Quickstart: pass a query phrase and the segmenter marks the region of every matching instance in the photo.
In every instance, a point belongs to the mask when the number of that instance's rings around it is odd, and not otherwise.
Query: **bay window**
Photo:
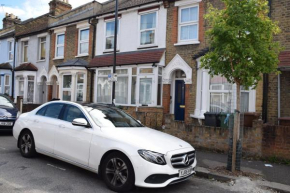
[[[56,37],[56,46],[55,53],[56,51],[55,56],[57,58],[63,58],[64,56],[64,48],[65,34],[57,34]]]
[[[235,84],[229,83],[225,77],[219,76],[215,76],[211,77],[208,73],[208,71],[204,69],[198,69],[197,76],[196,107],[193,117],[203,119],[204,117],[204,113],[209,112],[213,112],[217,113],[222,112],[228,112],[232,113],[236,107],[236,90],[237,88]],[[240,112],[255,112],[256,95],[256,91],[251,89],[245,89],[245,87],[241,86],[241,107]]]
[[[71,101],[72,99],[71,92],[72,94],[72,75],[63,75],[63,81],[62,88],[63,100],[67,101]]]
[[[12,61],[14,56],[13,53],[13,42],[12,41],[8,41],[8,60],[11,61]]]
[[[38,60],[41,61],[46,59],[46,37],[42,37],[40,38],[39,39],[39,52],[38,56],[39,56]]]
[[[130,67],[132,66],[117,68],[116,72],[117,74],[116,91],[115,89],[116,98],[115,102],[117,105],[140,106],[160,106],[162,102],[162,67],[152,67],[152,65],[141,65],[137,67],[136,66]],[[97,91],[96,95],[97,103],[111,103],[112,99],[111,95],[112,93],[112,83],[108,81],[108,75],[112,74],[112,68],[105,68],[103,69],[97,70],[97,78],[96,76],[97,84]]]
[[[156,25],[157,17],[157,12],[152,12],[154,13],[149,13],[141,14],[140,17],[140,44],[141,46],[155,44],[156,42],[156,29],[157,23]]]
[[[109,20],[111,21],[106,21],[106,25],[105,38],[106,38],[105,43],[105,50],[110,50],[114,49],[114,45],[115,33],[115,20]],[[120,23],[119,19],[118,21],[118,29],[117,33],[119,33]]]
[[[89,52],[89,29],[80,29],[79,32],[79,39],[78,43],[79,41],[78,50],[78,55],[87,55]]]

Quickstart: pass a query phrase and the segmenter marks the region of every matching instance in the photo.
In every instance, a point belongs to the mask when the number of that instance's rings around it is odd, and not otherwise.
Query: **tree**
[[[236,92],[236,105],[233,135],[232,173],[236,168],[236,147],[240,129],[240,87],[244,86],[245,88],[256,87],[258,83],[262,78],[262,74],[267,73],[278,72],[277,69],[279,61],[278,57],[281,50],[280,44],[273,41],[273,36],[281,32],[277,23],[272,21],[268,16],[269,9],[267,0],[220,0],[224,3],[225,8],[221,10],[216,9],[210,4],[208,4],[209,9],[205,17],[211,28],[206,32],[210,45],[210,50],[201,60],[201,67],[209,70],[210,76],[219,75],[224,76],[230,83],[234,83],[237,87]]]

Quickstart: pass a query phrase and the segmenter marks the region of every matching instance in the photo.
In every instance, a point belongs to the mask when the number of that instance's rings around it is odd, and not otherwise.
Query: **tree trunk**
[[[233,136],[233,143],[232,160],[232,172],[235,172],[236,168],[236,162],[237,146],[237,142],[239,138],[240,130],[240,102],[241,98],[240,87],[240,83],[237,82],[236,85],[237,86],[236,93],[236,104],[235,117],[234,121]]]

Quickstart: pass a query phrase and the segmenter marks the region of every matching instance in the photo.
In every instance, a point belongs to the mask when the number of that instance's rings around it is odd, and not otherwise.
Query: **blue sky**
[[[50,0],[0,0],[0,29],[2,29],[2,21],[4,17],[6,12],[11,13],[21,18],[22,21],[30,18],[39,16],[48,12],[49,11],[49,7],[48,2],[49,4]],[[74,8],[79,6],[88,2],[90,2],[93,0],[69,0],[69,2],[72,6]],[[103,2],[107,0],[105,0],[98,0],[96,1]]]

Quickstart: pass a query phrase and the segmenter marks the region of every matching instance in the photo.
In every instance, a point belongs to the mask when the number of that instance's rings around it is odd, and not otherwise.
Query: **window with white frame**
[[[4,80],[5,78],[4,83],[4,93],[8,95],[10,94],[10,76],[9,75],[5,75]]]
[[[40,37],[39,40],[39,47],[38,56],[40,57],[37,59],[41,61],[46,59],[46,37]]]
[[[114,45],[115,33],[115,20],[109,20],[111,21],[106,21],[106,26],[105,37],[106,35],[105,48],[106,50],[110,50],[114,49]],[[118,19],[118,29],[117,33],[119,33],[120,26],[120,22]]]
[[[24,96],[24,78],[22,77],[20,77],[18,83],[18,95],[20,96]]]
[[[204,113],[209,112],[217,112],[215,113],[224,112],[234,112],[234,109],[236,109],[236,85],[228,82],[227,79],[221,76],[215,76],[211,77],[208,73],[208,70],[203,69],[199,68],[197,72],[196,108],[193,117],[204,119]],[[241,85],[241,112],[255,112],[256,108],[256,91],[253,89],[247,89]],[[198,66],[200,63],[198,60]]]
[[[82,102],[84,98],[85,86],[85,74],[77,74],[76,83],[76,101],[78,102]]]
[[[35,84],[34,80],[34,76],[28,76],[28,85],[27,90],[28,88],[27,92],[28,90],[27,95],[27,102],[29,103],[33,103],[34,99],[34,84]]]
[[[179,10],[179,42],[194,41],[198,41],[198,27],[199,17],[199,6],[197,5],[191,5],[193,6],[180,7]]]
[[[128,69],[120,69],[116,71],[118,77],[118,81],[116,83],[116,92],[115,90],[116,98],[116,103],[121,104],[128,104],[128,86],[129,88],[128,81]]]
[[[58,58],[63,58],[64,56],[64,48],[65,34],[57,34],[56,37],[56,47],[55,51],[56,49],[55,57]]]
[[[22,58],[23,56],[22,61],[24,62],[28,62],[28,41],[23,41],[22,44]]]
[[[108,75],[111,74],[111,69],[107,70],[98,70],[97,83],[97,102],[100,103],[111,103],[112,96],[111,95],[112,93],[111,89],[112,84],[110,83],[108,79]]]
[[[145,65],[143,66],[123,67],[117,68],[116,73],[117,73],[116,92],[116,99],[115,103],[118,105],[126,105],[149,106],[153,106],[162,105],[162,68],[156,67],[154,68],[150,65]],[[106,68],[97,70],[97,103],[111,103],[112,97],[111,98],[112,88],[112,83],[108,81],[108,75],[112,73],[112,68]]]
[[[63,75],[62,93],[63,95],[62,100],[69,101],[73,100],[72,99],[72,94],[71,96],[72,90],[72,75]]]
[[[79,41],[78,50],[78,55],[85,55],[89,53],[89,30],[88,28],[86,29],[80,29],[79,32],[79,39],[78,43]]]
[[[8,41],[8,60],[11,61],[12,61],[14,56],[13,51],[13,41]]]
[[[145,13],[140,15],[140,44],[141,46],[155,44],[156,38],[157,14],[157,12],[152,12],[154,13]]]

